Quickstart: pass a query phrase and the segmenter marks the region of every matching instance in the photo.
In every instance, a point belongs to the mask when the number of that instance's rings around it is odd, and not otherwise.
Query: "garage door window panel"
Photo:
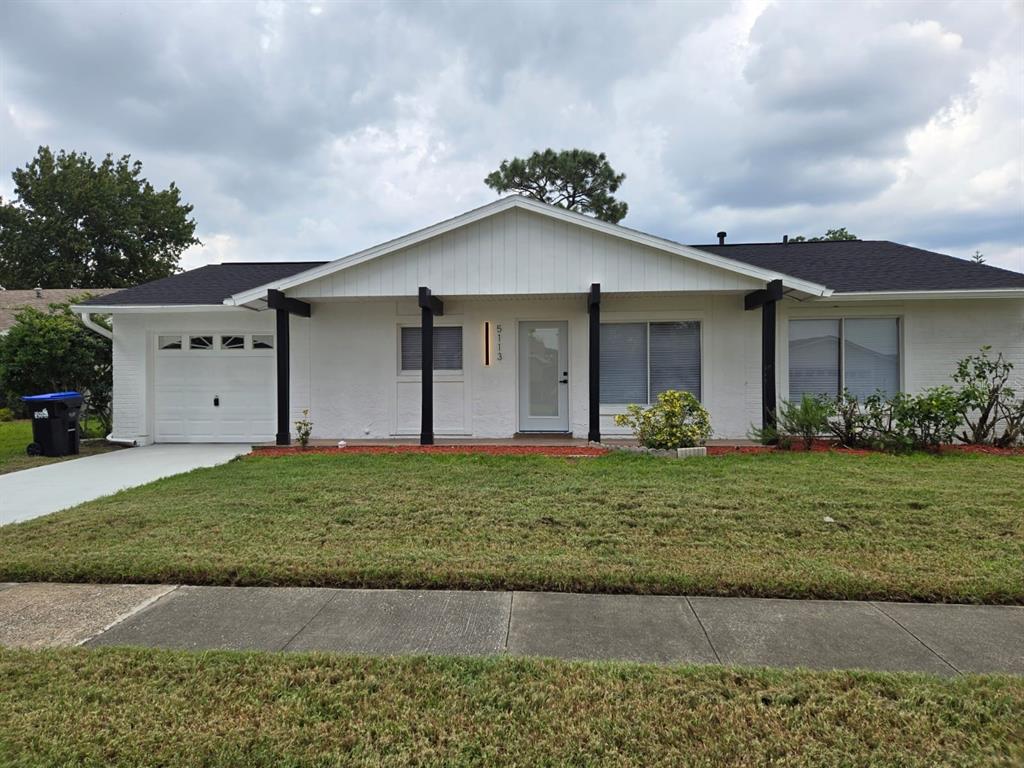
[[[204,335],[202,336],[189,336],[189,350],[213,350],[213,336]]]

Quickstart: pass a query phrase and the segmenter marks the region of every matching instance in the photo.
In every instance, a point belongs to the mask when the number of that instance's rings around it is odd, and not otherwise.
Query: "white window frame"
[[[789,356],[791,333],[791,323],[795,321],[837,321],[839,325],[838,350],[839,380],[839,391],[840,395],[846,388],[846,357],[845,346],[846,336],[845,321],[850,320],[897,320],[897,334],[899,389],[900,393],[906,391],[905,372],[905,321],[902,315],[889,314],[881,315],[850,314],[848,315],[824,315],[791,316],[787,318],[786,333],[785,397],[780,399],[790,400],[791,361]]]
[[[655,323],[697,323],[699,327],[699,344],[700,388],[701,394],[699,401],[703,404],[706,398],[705,373],[705,323],[703,317],[688,316],[684,317],[674,316],[656,317],[650,316],[638,317],[617,316],[607,319],[602,318],[601,325],[624,324],[633,324],[642,323],[646,325],[646,363],[647,397],[648,403],[617,403],[603,402],[599,403],[599,411],[601,415],[616,415],[624,412],[627,407],[634,404],[647,407],[651,406],[650,377],[650,324]]]

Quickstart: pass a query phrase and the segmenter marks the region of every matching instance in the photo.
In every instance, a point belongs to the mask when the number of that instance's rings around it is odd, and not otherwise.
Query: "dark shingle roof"
[[[765,243],[692,246],[714,254],[826,286],[837,293],[887,291],[925,291],[1024,288],[1024,274],[1001,269],[887,241],[827,241],[810,243]],[[89,300],[85,305],[218,305],[231,295],[288,277],[326,262],[238,262],[207,266]]]
[[[285,278],[319,265],[325,262],[236,262],[206,266],[123,290],[84,302],[85,305],[121,306],[130,305],[218,305],[234,294]]]
[[[1024,288],[1024,274],[994,267],[887,241],[858,241],[767,243],[724,245],[699,245],[694,247],[721,256],[826,286],[838,293],[888,291],[925,291]]]

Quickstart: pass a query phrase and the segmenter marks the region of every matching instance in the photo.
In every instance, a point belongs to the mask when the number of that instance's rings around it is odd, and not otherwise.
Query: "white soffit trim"
[[[286,290],[421,242],[513,208],[519,208],[594,230],[609,235],[684,257],[731,272],[766,281],[781,279],[787,287],[816,296],[827,296],[831,294],[831,288],[737,261],[622,226],[601,221],[589,216],[518,195],[511,195],[442,222],[271,283],[233,295],[223,302],[229,305],[242,305],[265,297],[268,289]]]
[[[1024,288],[1004,288],[1002,289],[973,289],[922,291],[887,291],[834,293],[826,297],[814,297],[816,302],[852,302],[878,300],[914,300],[973,299],[986,299],[1013,298],[1024,299]]]

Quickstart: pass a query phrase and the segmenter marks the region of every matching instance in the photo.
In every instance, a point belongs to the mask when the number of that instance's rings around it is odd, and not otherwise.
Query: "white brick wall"
[[[419,386],[397,372],[398,326],[419,321],[414,299],[380,300],[315,302],[311,320],[292,318],[292,420],[309,406],[316,438],[386,437],[417,428]],[[575,436],[587,435],[587,319],[584,295],[574,297],[476,300],[446,299],[445,322],[460,323],[464,329],[464,374],[436,386],[437,434],[448,432],[485,437],[507,437],[518,430],[517,320],[562,319],[569,321],[570,425]],[[785,300],[779,310],[778,357],[779,397],[788,391],[788,318],[803,317],[900,316],[904,331],[904,385],[911,391],[948,382],[956,360],[989,343],[1014,363],[1024,390],[1024,300],[871,302],[799,304]],[[704,401],[710,412],[716,437],[743,438],[760,419],[760,311],[743,311],[741,293],[606,296],[601,309],[605,321],[696,319],[703,323]],[[150,441],[152,432],[152,357],[156,333],[274,330],[274,313],[239,309],[214,312],[120,315],[114,320],[114,432],[116,437]],[[483,322],[502,323],[505,359],[486,368],[482,363]],[[616,433],[610,413],[602,417],[603,434]]]

